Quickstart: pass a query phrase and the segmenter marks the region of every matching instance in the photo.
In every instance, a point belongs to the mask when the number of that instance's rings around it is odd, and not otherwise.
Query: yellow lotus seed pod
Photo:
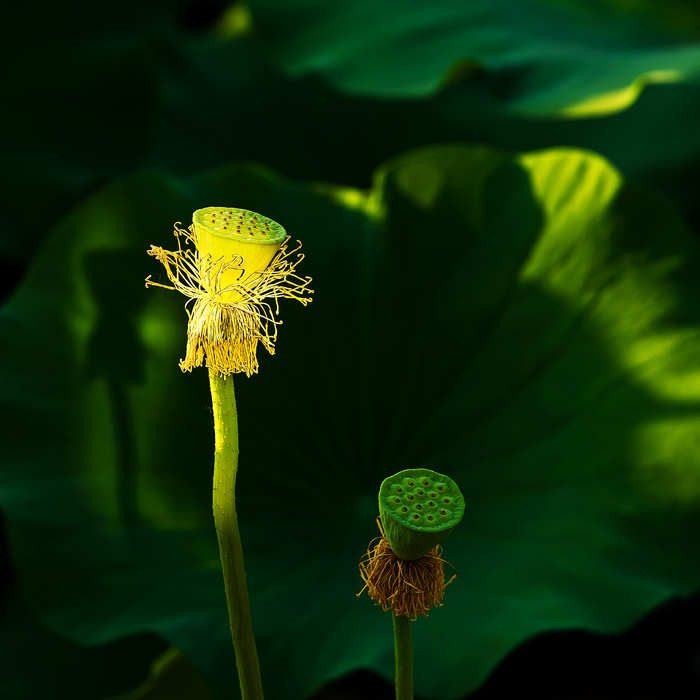
[[[197,249],[206,266],[207,286],[221,290],[219,300],[223,302],[235,302],[243,297],[240,285],[249,286],[266,269],[287,237],[285,229],[279,224],[257,213],[243,209],[220,207],[208,207],[194,211],[193,222]]]
[[[258,342],[273,355],[279,320],[278,299],[293,299],[305,305],[311,301],[310,277],[301,278],[296,272],[297,265],[305,258],[300,252],[301,243],[292,251],[287,250],[287,234],[281,225],[257,213],[238,208],[208,207],[194,212],[192,226],[186,231],[177,222],[174,232],[179,248],[171,252],[153,244],[147,253],[163,263],[170,285],[152,281],[150,274],[145,285],[177,290],[188,297],[187,309],[188,321],[186,357],[179,364],[184,372],[204,364],[215,374],[224,377],[232,373],[244,372],[249,376],[259,371],[256,353]]]

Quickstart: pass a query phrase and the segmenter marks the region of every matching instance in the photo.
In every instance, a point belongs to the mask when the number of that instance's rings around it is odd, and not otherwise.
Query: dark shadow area
[[[395,695],[393,686],[375,673],[361,669],[326,685],[307,699],[310,700],[355,700],[359,698],[366,700],[394,700]]]
[[[519,646],[497,668],[479,691],[469,696],[469,700],[485,700],[521,696],[537,697],[542,700],[572,698],[622,699],[645,698],[656,700],[689,700],[700,695],[700,598],[686,600],[674,598],[653,611],[628,631],[618,635],[604,635],[581,631],[570,631],[542,634]]]
[[[155,634],[133,635],[107,644],[87,647],[75,643],[45,627],[27,607],[19,591],[12,586],[7,592],[0,611],[3,622],[0,632],[0,697],[10,700],[31,700],[47,697],[58,700],[95,700],[108,697],[128,691],[142,683],[146,677],[153,659],[168,646]],[[70,687],[70,697],[63,691]]]
[[[179,19],[183,28],[195,32],[203,32],[210,29],[231,3],[227,0],[187,0],[179,9]]]
[[[136,490],[136,477],[138,470],[132,410],[129,404],[128,386],[141,384],[144,380],[144,351],[138,335],[137,322],[146,298],[141,287],[135,284],[124,284],[124,280],[132,280],[137,269],[144,267],[143,255],[135,252],[110,250],[90,252],[85,259],[85,271],[99,314],[88,348],[87,372],[89,377],[101,377],[106,381],[111,405],[119,467],[118,499],[126,533],[139,525]]]
[[[483,686],[475,693],[465,696],[462,700],[499,700],[530,697],[543,700],[693,700],[700,695],[700,598],[687,599],[674,598],[653,611],[628,631],[617,635],[604,635],[578,630],[542,634],[520,645],[500,663]],[[395,700],[393,686],[372,671],[357,671],[329,684],[311,696],[308,700]]]
[[[4,258],[0,258],[0,305],[4,304],[19,283],[24,272],[23,266],[17,263]]]
[[[14,573],[12,569],[9,550],[8,541],[6,533],[4,512],[0,509],[0,606],[2,606],[6,596],[7,592],[15,579]]]

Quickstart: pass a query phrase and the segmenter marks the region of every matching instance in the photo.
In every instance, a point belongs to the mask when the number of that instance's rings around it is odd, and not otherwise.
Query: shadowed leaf
[[[398,98],[423,97],[439,90],[442,85],[473,78],[483,71],[487,73],[494,93],[515,111],[537,116],[584,117],[614,113],[630,106],[647,85],[699,79],[700,73],[700,46],[696,41],[700,18],[696,8],[678,1],[662,9],[642,4],[617,7],[615,2],[528,0],[425,1],[363,0],[340,4],[331,0],[295,0],[282,5],[274,0],[250,0],[254,24],[282,65],[293,75],[319,73],[340,89],[353,93]]]

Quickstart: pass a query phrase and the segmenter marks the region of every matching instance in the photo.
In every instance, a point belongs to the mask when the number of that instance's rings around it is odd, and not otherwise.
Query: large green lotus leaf
[[[416,687],[424,697],[455,697],[476,687],[504,654],[523,640],[545,630],[578,627],[617,631],[670,595],[691,592],[700,582],[695,546],[700,488],[699,246],[667,205],[651,192],[628,183],[599,156],[568,149],[515,156],[471,146],[443,146],[408,153],[382,167],[369,194],[345,187],[299,185],[252,166],[231,165],[185,181],[144,173],[113,184],[92,198],[51,233],[24,283],[0,314],[4,438],[0,491],[19,580],[30,604],[47,624],[78,642],[96,644],[147,629],[158,633],[187,655],[221,696],[235,694],[236,680],[211,512],[212,430],[206,372],[181,375],[176,360],[184,354],[185,300],[173,291],[142,289],[145,275],[166,281],[158,263],[143,253],[150,243],[167,246],[173,220],[188,221],[194,208],[221,203],[260,211],[280,222],[305,245],[304,272],[314,276],[315,300],[308,308],[286,301],[276,357],[261,356],[260,375],[236,378],[241,438],[238,502],[264,682],[270,697],[302,697],[324,681],[361,667],[393,676],[391,618],[363,596],[356,562],[376,533],[376,493],[382,478],[403,468],[424,466],[447,473],[458,482],[469,504],[463,523],[445,542],[445,555],[458,572],[441,608],[415,623]]]
[[[283,65],[293,74],[320,73],[340,89],[362,94],[397,97],[420,97],[436,92],[445,81],[483,69],[491,73],[494,91],[515,110],[530,114],[578,117],[613,113],[630,105],[647,84],[696,80],[700,74],[700,47],[695,41],[700,18],[697,9],[683,3],[671,3],[667,9],[628,6],[624,9],[614,2],[589,3],[583,0],[477,0],[468,3],[457,0],[358,0],[349,4],[329,0],[294,0],[283,4],[275,0],[250,0],[255,25]]]

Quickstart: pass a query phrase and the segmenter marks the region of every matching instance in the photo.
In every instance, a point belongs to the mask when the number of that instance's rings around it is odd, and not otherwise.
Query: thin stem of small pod
[[[213,408],[215,436],[215,454],[213,488],[213,511],[218,540],[233,643],[235,651],[241,691],[243,700],[264,700],[258,658],[253,631],[241,543],[235,504],[235,489],[238,461],[238,422],[233,379],[231,375],[224,379],[215,373],[209,372]]]
[[[413,656],[411,619],[406,616],[397,616],[392,611],[395,649],[395,670],[396,700],[413,700]]]

